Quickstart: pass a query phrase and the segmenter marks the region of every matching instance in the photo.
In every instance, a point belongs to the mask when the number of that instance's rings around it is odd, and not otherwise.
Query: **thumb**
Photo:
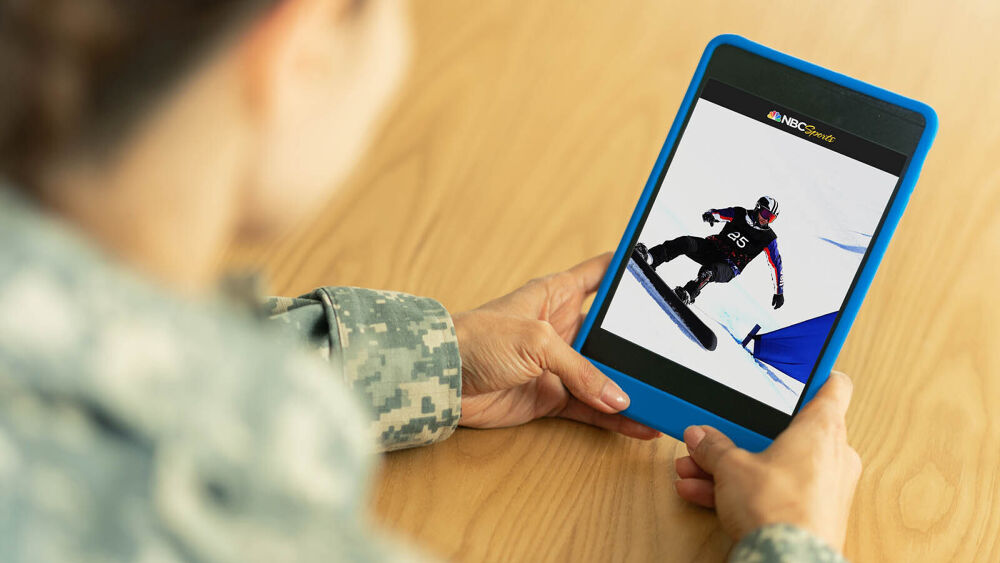
[[[577,352],[558,336],[548,338],[542,352],[544,360],[544,367],[556,375],[569,390],[571,394],[584,403],[601,412],[612,414],[623,410],[629,406],[629,398],[620,387]]]
[[[691,456],[701,469],[710,474],[715,474],[719,467],[719,462],[723,455],[732,450],[739,450],[733,442],[721,432],[710,426],[691,426],[686,429],[683,436],[686,445]]]

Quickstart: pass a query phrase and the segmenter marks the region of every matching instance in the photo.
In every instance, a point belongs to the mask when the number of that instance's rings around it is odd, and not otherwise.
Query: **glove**
[[[783,294],[775,293],[772,299],[772,304],[774,309],[780,308],[784,303],[784,298]]]
[[[710,226],[714,226],[714,224],[717,220],[713,215],[711,211],[706,211],[702,216],[703,221],[707,222]]]

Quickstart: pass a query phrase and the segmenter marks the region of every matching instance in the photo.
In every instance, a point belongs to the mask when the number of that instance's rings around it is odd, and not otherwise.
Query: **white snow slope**
[[[726,284],[708,284],[693,308],[717,333],[719,347],[710,353],[684,334],[630,273],[624,273],[601,327],[788,414],[792,412],[804,385],[769,365],[758,362],[739,344],[756,323],[764,333],[839,310],[898,178],[887,173],[702,99],[696,107],[638,240],[649,247],[683,235],[703,237],[722,231],[720,224],[711,227],[700,219],[707,209],[740,206],[751,209],[760,195],[771,195],[779,201],[779,218],[771,225],[778,236],[778,248],[783,261],[785,305],[776,311],[770,305],[775,286],[764,253],[753,260],[736,279]],[[700,265],[684,256],[658,267],[657,272],[672,288],[696,277]]]

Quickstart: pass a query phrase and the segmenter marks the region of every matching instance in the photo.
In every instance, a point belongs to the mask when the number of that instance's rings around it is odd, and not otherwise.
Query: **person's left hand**
[[[462,409],[460,426],[490,428],[518,425],[542,417],[560,417],[579,421],[641,439],[651,439],[660,436],[659,432],[616,413],[628,407],[629,399],[619,387],[570,346],[583,320],[582,305],[585,298],[596,290],[611,259],[611,254],[607,253],[586,261],[566,271],[533,280],[517,290],[473,310],[455,315],[454,320],[462,363]]]

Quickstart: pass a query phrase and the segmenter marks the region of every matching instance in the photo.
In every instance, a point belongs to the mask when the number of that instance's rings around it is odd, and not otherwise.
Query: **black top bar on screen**
[[[901,174],[906,163],[906,157],[898,152],[801,114],[793,110],[710,78],[703,86],[700,97],[762,123],[851,158],[896,176]]]

